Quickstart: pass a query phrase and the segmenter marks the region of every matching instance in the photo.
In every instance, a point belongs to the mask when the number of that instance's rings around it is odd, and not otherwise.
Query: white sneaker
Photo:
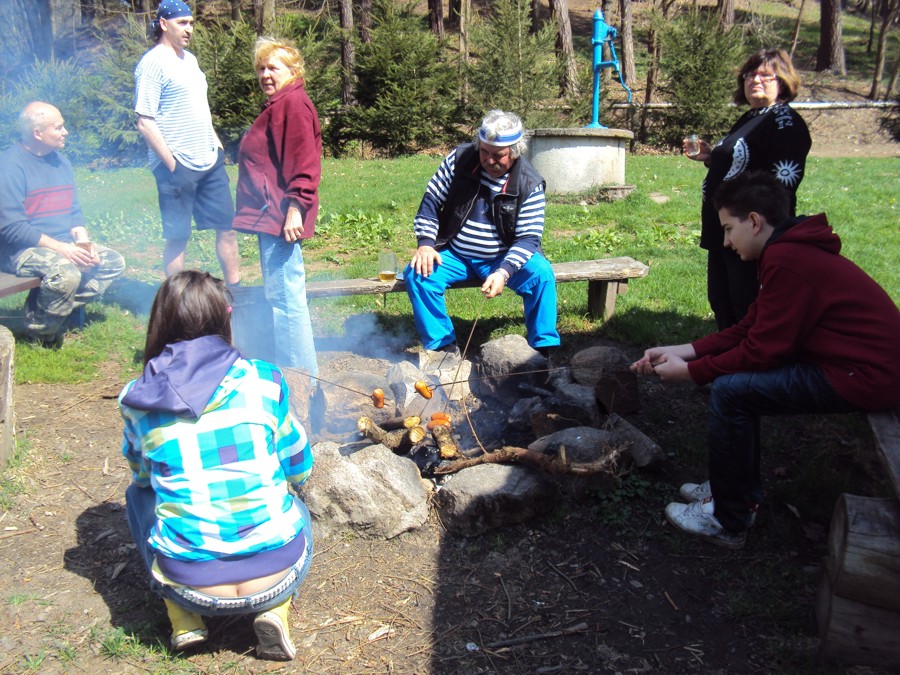
[[[689,502],[700,501],[712,496],[710,483],[708,480],[700,484],[694,483],[684,483],[679,489],[679,493],[681,498]]]
[[[667,506],[665,512],[667,520],[674,526],[685,533],[697,536],[715,545],[734,550],[743,548],[746,541],[746,531],[738,534],[728,533],[714,516],[714,500],[710,497],[705,499],[687,504],[673,502]]]
[[[289,636],[288,630],[280,617],[273,611],[266,611],[256,616],[253,624],[253,628],[258,638],[257,657],[261,659],[288,661],[294,659],[296,652],[295,647]]]

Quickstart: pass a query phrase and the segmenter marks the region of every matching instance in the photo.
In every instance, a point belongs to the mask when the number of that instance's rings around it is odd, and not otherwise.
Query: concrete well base
[[[529,141],[528,158],[546,181],[548,194],[563,194],[593,191],[602,186],[619,186],[625,183],[625,160],[628,143],[634,138],[631,131],[616,129],[571,128],[545,128],[533,130]]]

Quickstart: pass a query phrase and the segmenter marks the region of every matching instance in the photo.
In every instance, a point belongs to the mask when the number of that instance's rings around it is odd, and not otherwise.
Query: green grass
[[[589,318],[585,282],[559,285],[560,327],[568,350],[602,336],[636,346],[689,340],[715,329],[705,296],[705,253],[698,248],[700,191],[705,169],[678,156],[638,156],[626,159],[626,181],[638,187],[626,200],[599,204],[588,195],[549,198],[544,250],[553,262],[627,255],[651,265],[649,276],[629,283],[629,292],[619,298],[615,316],[606,324]],[[107,171],[79,171],[78,180],[84,209],[95,238],[119,249],[128,260],[127,281],[111,288],[104,303],[90,305],[85,330],[70,334],[63,349],[52,351],[20,343],[17,352],[17,382],[85,382],[104,369],[124,379],[138,372],[148,306],[163,275],[155,182],[147,170],[125,169]],[[439,156],[417,156],[389,160],[325,160],[323,170],[320,219],[315,237],[305,245],[304,254],[310,279],[372,277],[378,250],[392,250],[407,260],[416,246],[411,224],[425,185],[439,162]],[[896,301],[900,300],[900,276],[891,256],[900,243],[896,186],[900,181],[900,165],[895,158],[851,159],[811,158],[799,192],[798,211],[808,213],[825,211],[844,243],[843,253],[870,273]],[[312,301],[316,336],[342,335],[347,318],[358,313],[374,313],[383,329],[416,342],[408,299],[398,293],[386,297],[366,296]],[[480,342],[508,333],[524,333],[521,300],[509,292],[486,303],[475,288],[448,294],[448,309],[465,336],[477,317],[475,339]],[[219,273],[211,232],[194,237],[188,252],[189,264]],[[255,238],[244,235],[241,241],[242,266],[246,283],[260,283]],[[0,314],[15,333],[23,295],[0,300]]]

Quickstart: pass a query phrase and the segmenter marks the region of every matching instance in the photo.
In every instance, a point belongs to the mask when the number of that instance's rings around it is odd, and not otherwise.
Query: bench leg
[[[591,319],[601,318],[605,321],[612,317],[614,313],[617,296],[627,292],[627,279],[625,280],[616,280],[600,281],[592,280],[588,281],[588,306]]]

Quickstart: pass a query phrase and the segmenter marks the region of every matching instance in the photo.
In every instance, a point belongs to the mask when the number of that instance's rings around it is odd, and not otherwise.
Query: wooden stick
[[[593,462],[577,463],[567,463],[564,458],[556,457],[551,457],[540,452],[531,451],[525,448],[510,446],[506,446],[494,451],[474,458],[462,459],[452,462],[435,470],[435,474],[445,474],[454,473],[466,468],[482,464],[516,462],[529,465],[552,474],[590,475],[600,473],[609,473],[613,472],[619,457],[627,448],[627,446],[614,446],[607,449],[606,455]]]
[[[486,648],[494,649],[497,648],[524,644],[544,639],[560,637],[586,632],[588,629],[588,624],[583,622],[566,629],[544,633],[534,634],[495,642],[485,645]]]

